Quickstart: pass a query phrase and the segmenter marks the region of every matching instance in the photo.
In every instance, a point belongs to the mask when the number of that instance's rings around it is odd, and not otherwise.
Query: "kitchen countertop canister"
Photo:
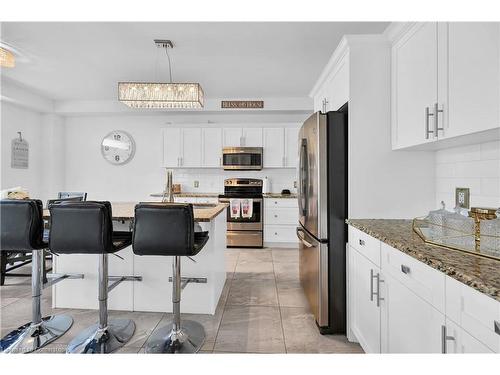
[[[437,246],[427,244],[412,230],[412,220],[380,219],[353,219],[347,220],[348,224],[389,245],[443,273],[495,299],[500,302],[500,261]]]

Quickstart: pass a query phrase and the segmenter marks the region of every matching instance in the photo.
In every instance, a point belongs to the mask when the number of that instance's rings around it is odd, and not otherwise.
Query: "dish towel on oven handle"
[[[237,219],[241,217],[241,200],[239,199],[230,199],[230,217],[233,219]]]
[[[241,214],[242,218],[251,218],[253,215],[253,199],[241,199]]]

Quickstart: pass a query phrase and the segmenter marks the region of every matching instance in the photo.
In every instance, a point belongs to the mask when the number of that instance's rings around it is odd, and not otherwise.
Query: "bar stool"
[[[43,271],[42,271],[44,252],[48,245],[42,239],[43,233],[42,206],[41,200],[1,200],[0,204],[1,220],[1,251],[28,251],[32,253],[32,321],[7,334],[0,342],[0,352],[7,353],[25,353],[32,352],[48,344],[64,334],[72,326],[73,320],[69,315],[57,315],[42,317],[41,312],[41,304],[42,288],[48,287],[66,278],[83,278],[83,275],[64,275],[48,274],[51,280],[43,285]]]
[[[172,296],[173,310],[173,322],[161,328],[148,339],[145,348],[146,353],[194,353],[199,351],[205,340],[205,332],[203,326],[198,322],[186,320],[181,321],[180,314],[180,300],[181,290],[190,282],[206,282],[206,279],[181,278],[181,256],[191,257],[198,254],[207,242],[209,237],[207,232],[194,232],[194,221],[193,208],[191,204],[162,203],[141,203],[135,206],[135,217],[133,235],[133,250],[135,255],[173,256],[172,276],[173,288]]]
[[[132,336],[135,330],[135,323],[129,319],[117,319],[108,321],[108,311],[107,307],[108,293],[123,281],[141,281],[142,277],[130,276],[108,276],[108,254],[112,254],[130,245],[132,234],[128,232],[114,232],[112,223],[111,204],[107,202],[86,201],[88,202],[63,202],[51,205],[49,208],[51,216],[51,225],[49,246],[52,252],[63,254],[99,254],[98,278],[99,322],[81,331],[69,344],[67,348],[68,353],[92,354],[97,353],[110,353],[122,347]],[[109,286],[109,280],[115,281]]]

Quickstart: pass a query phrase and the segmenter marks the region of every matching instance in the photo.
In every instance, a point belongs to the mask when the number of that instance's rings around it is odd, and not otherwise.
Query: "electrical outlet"
[[[199,187],[199,182],[200,181],[196,180],[194,182],[194,187],[197,188]]]
[[[456,188],[455,197],[455,201],[456,207],[464,208],[469,209],[470,207],[470,189],[468,188]]]
[[[294,188],[297,188],[297,181],[294,181],[294,185],[293,183]]]

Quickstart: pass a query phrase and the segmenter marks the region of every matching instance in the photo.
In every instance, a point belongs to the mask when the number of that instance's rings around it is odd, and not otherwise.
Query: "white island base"
[[[124,260],[109,254],[109,276],[142,276],[142,281],[124,281],[109,293],[108,308],[114,310],[160,312],[172,312],[172,282],[168,281],[172,274],[172,257],[166,256],[135,256],[130,246],[116,253]],[[209,222],[199,222],[204,231],[209,231],[209,240],[199,254],[194,257],[195,263],[186,257],[182,257],[181,266],[181,276],[186,277],[207,278],[207,283],[190,283],[182,290],[181,303],[181,313],[214,314],[226,280],[224,252],[226,248],[226,209]],[[84,273],[84,279],[76,279],[66,280],[53,286],[52,303],[53,307],[60,308],[98,309],[98,254],[92,255],[71,254],[54,256],[54,273]],[[120,230],[120,224],[115,222],[115,230]],[[126,221],[124,225],[129,228]]]

